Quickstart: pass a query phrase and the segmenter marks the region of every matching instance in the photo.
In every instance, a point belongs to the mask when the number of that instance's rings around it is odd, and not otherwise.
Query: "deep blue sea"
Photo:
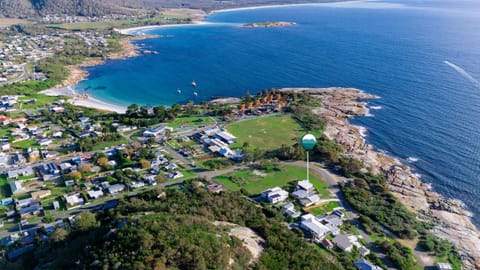
[[[445,196],[461,199],[475,215],[476,225],[480,223],[480,1],[426,1],[379,2],[380,1],[270,8],[219,13],[208,16],[208,25],[178,27],[149,30],[147,34],[159,34],[164,38],[139,41],[141,48],[158,51],[157,55],[145,55],[131,59],[110,61],[101,66],[89,68],[90,77],[76,86],[77,90],[84,90],[102,100],[125,105],[133,103],[154,105],[207,100],[212,96],[241,96],[247,91],[253,93],[272,87],[325,87],[332,86],[355,87],[382,97],[370,102],[372,116],[355,119],[354,123],[368,128],[367,142],[411,165],[425,182],[432,183],[435,190]],[[255,22],[269,20],[297,22],[293,27],[247,29],[238,27],[239,23]],[[194,96],[191,83],[196,80],[198,97]]]

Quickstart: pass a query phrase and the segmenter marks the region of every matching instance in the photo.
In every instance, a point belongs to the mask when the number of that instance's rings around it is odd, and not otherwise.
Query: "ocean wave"
[[[374,117],[374,115],[370,112],[369,108],[366,108],[364,116],[367,117]]]
[[[364,126],[360,126],[354,125],[356,126],[353,126],[357,128],[359,133],[361,137],[365,138],[366,137],[368,132],[367,128],[363,127]]]
[[[379,110],[384,108],[381,106],[371,106],[368,108],[375,110]]]
[[[406,159],[409,163],[413,163],[419,161],[420,159],[416,157],[409,157]]]
[[[423,178],[421,177],[423,176],[419,173],[413,173],[413,175],[419,179]]]

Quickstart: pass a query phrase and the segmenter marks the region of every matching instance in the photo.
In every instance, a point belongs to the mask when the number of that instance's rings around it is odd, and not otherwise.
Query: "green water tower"
[[[304,149],[308,151],[313,149],[315,146],[317,141],[314,135],[310,134],[305,134],[301,139],[301,144]]]

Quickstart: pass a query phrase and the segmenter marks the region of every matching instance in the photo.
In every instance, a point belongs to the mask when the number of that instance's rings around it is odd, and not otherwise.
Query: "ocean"
[[[208,100],[213,96],[240,96],[248,92],[255,93],[264,89],[287,87],[354,87],[382,97],[369,102],[370,112],[368,116],[355,119],[353,123],[367,128],[366,140],[375,147],[411,166],[424,182],[431,183],[434,190],[447,197],[461,199],[474,214],[474,222],[480,226],[480,5],[477,1],[426,0],[422,1],[365,1],[243,10],[215,13],[207,17],[208,24],[145,30],[146,34],[156,34],[162,37],[136,42],[141,48],[158,52],[129,59],[109,61],[103,65],[88,68],[89,78],[75,86],[77,91],[85,91],[101,100],[122,105],[136,104],[165,105]],[[240,28],[239,24],[259,21],[292,21],[298,25],[282,28]],[[198,84],[196,90],[190,85],[193,80]]]

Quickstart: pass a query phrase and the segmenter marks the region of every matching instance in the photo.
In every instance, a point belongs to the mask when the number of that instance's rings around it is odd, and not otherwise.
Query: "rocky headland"
[[[444,198],[432,190],[429,184],[424,183],[412,172],[411,168],[401,163],[397,160],[378,151],[374,150],[373,146],[366,143],[363,137],[364,128],[349,124],[348,120],[357,116],[363,116],[368,112],[366,100],[378,97],[352,88],[333,88],[307,89],[283,89],[287,91],[304,91],[321,99],[323,107],[314,108],[314,113],[326,120],[327,125],[324,134],[331,139],[344,146],[347,155],[362,161],[365,167],[375,173],[382,173],[387,177],[390,191],[408,208],[415,212],[419,218],[431,220],[436,225],[431,233],[450,241],[456,245],[462,257],[464,269],[480,269],[480,233],[471,220],[471,213],[466,211],[461,201]]]

